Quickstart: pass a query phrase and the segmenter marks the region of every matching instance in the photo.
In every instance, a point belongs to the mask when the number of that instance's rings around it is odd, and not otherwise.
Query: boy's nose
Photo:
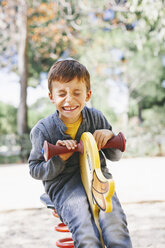
[[[66,102],[70,102],[72,99],[71,95],[69,93],[66,97]]]

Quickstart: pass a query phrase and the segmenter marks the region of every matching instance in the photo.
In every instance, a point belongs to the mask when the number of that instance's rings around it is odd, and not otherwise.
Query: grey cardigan
[[[36,179],[42,180],[45,187],[45,190],[49,195],[51,199],[52,190],[58,190],[63,187],[63,186],[75,171],[79,170],[79,156],[77,152],[76,152],[66,161],[61,160],[59,156],[55,156],[47,161],[45,161],[42,153],[42,149],[44,141],[45,140],[55,145],[58,140],[71,139],[71,137],[65,134],[66,128],[65,124],[61,120],[58,115],[58,110],[55,113],[39,121],[34,127],[31,131],[30,137],[32,144],[32,149],[29,158],[29,167],[31,176]],[[82,111],[82,115],[83,119],[81,124],[77,132],[75,140],[76,139],[78,143],[83,132],[89,132],[93,134],[95,130],[102,129],[107,129],[112,130],[111,126],[101,112],[93,108],[84,107]],[[112,161],[116,161],[120,159],[122,153],[117,149],[112,149],[104,149],[103,152],[100,152],[100,155],[102,170],[104,174],[108,173],[106,165],[105,157]]]

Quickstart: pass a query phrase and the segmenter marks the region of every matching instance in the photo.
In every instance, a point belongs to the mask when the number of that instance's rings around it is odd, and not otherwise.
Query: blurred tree
[[[165,38],[164,25],[164,18],[165,14],[164,1],[160,0],[156,1],[150,0],[145,1],[102,1],[106,4],[101,5],[96,1],[90,1],[88,12],[87,17],[83,21],[86,25],[86,29],[82,29],[82,35],[84,39],[84,43],[80,50],[80,59],[89,65],[90,70],[95,77],[96,86],[94,91],[100,107],[102,105],[101,98],[105,94],[100,94],[108,87],[105,83],[106,78],[110,78],[116,82],[116,85],[123,85],[127,86],[129,95],[130,110],[132,110],[132,104],[134,104],[134,110],[137,109],[136,115],[138,115],[140,121],[142,121],[142,110],[148,108],[152,108],[155,104],[160,107],[164,104],[165,100],[164,73],[165,74],[164,56],[165,52],[164,45]],[[133,111],[129,111],[130,115],[133,115]],[[108,104],[103,108],[109,108]]]
[[[28,10],[28,17],[29,39],[29,48],[28,52],[29,60],[29,76],[33,78],[38,78],[40,72],[43,71],[48,72],[50,65],[59,58],[64,58],[70,56],[70,54],[74,55],[76,52],[73,45],[73,42],[78,42],[77,36],[77,32],[80,27],[80,21],[79,17],[80,13],[80,9],[74,0],[70,1],[62,0],[52,1],[48,0],[46,1],[32,1],[32,2]],[[31,85],[34,85],[35,80],[31,81]]]
[[[1,8],[0,7],[1,21],[1,26],[2,30],[0,34],[0,49],[1,53],[0,60],[1,66],[6,66],[10,72],[10,70],[17,70],[20,77],[20,102],[18,112],[18,119],[17,130],[19,134],[27,133],[27,110],[26,101],[27,95],[26,91],[27,85],[27,77],[28,73],[27,62],[27,1],[19,0],[14,1],[8,0],[0,2]]]
[[[47,71],[51,64],[60,57],[63,58],[70,56],[77,58],[88,67],[91,73],[92,77],[94,97],[92,104],[97,107],[98,106],[108,113],[113,111],[109,109],[109,104],[102,101],[106,94],[108,99],[109,88],[114,86],[106,85],[107,78],[111,78],[121,89],[123,85],[128,88],[131,106],[133,102],[135,107],[131,107],[130,116],[134,115],[135,111],[139,109],[139,119],[142,119],[142,109],[149,108],[156,104],[159,106],[164,103],[164,90],[163,86],[164,74],[164,67],[162,62],[164,51],[164,31],[163,27],[164,13],[164,1],[158,0],[159,1],[149,0],[143,1],[139,0],[135,1],[126,0],[103,0],[105,1],[94,0],[88,1],[84,0],[72,1],[62,0],[53,1],[47,0],[26,0],[28,4],[27,14],[28,34],[28,84],[35,87],[38,81],[40,71]],[[1,52],[4,65],[5,63],[16,70],[18,49],[18,45],[20,41],[18,31],[18,18],[16,18],[18,13],[18,1],[2,0],[1,5],[2,20],[1,25],[4,31],[0,35]]]
[[[28,43],[27,38],[28,40],[27,27],[27,1],[19,0],[13,1],[7,0],[5,1],[1,1],[1,7],[0,11],[1,15],[1,24],[2,30],[0,34],[1,55],[0,60],[1,66],[7,67],[9,71],[13,70],[18,72],[20,79],[20,101],[18,110],[17,123],[17,132],[21,135],[27,132],[27,107],[26,103],[27,95],[27,80],[28,74],[27,59],[28,61],[27,55]]]
[[[20,0],[13,1],[11,0],[4,0],[0,2],[1,7],[0,11],[2,32],[0,34],[0,49],[1,53],[0,60],[1,66],[6,66],[10,70],[18,71],[20,78],[20,102],[18,110],[17,128],[19,134],[27,133],[27,103],[26,105],[27,97],[27,82],[33,86],[36,86],[36,81],[38,84],[39,73],[43,71],[47,71],[51,64],[61,56],[65,56],[72,47],[72,41],[76,35],[74,31],[78,29],[80,23],[79,22],[76,4],[73,0],[69,2],[60,0],[54,1]],[[29,81],[30,77],[38,79]],[[72,50],[74,54],[74,49],[72,49]]]
[[[18,71],[20,78],[20,101],[18,109],[17,120],[17,130],[19,135],[21,135],[25,133],[27,133],[28,129],[27,120],[27,91],[28,71],[28,37],[27,16],[27,9],[28,11],[27,1],[22,0],[18,0],[18,15],[17,13],[18,19],[17,21],[18,31]]]
[[[134,32],[129,32],[127,36],[124,36],[125,56],[127,60],[125,67],[125,73],[126,79],[128,83],[129,91],[131,99],[131,103],[137,106],[138,111],[139,121],[142,122],[143,118],[142,113],[143,109],[149,109],[156,105],[160,107],[165,104],[165,88],[163,85],[163,81],[165,78],[165,65],[163,61],[165,54],[164,41],[165,43],[165,33],[164,22],[165,10],[164,1],[161,0],[157,1],[148,0],[146,1],[135,1],[131,4],[131,8],[132,12],[130,14],[135,23]]]
[[[31,129],[38,121],[39,120],[46,117],[47,116],[53,113],[54,111],[55,113],[55,109],[53,104],[50,104],[50,102],[48,98],[42,98],[38,99],[35,103],[30,106],[28,111],[29,123],[29,128]]]
[[[16,108],[8,104],[7,104],[0,102],[0,135],[5,134],[11,134],[16,132],[17,128],[17,122],[16,118],[17,110]]]

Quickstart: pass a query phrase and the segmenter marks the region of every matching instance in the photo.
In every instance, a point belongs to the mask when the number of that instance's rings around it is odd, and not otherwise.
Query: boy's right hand
[[[75,140],[58,140],[56,144],[57,146],[60,145],[58,146],[63,146],[67,147],[68,150],[74,150],[77,146],[77,141]],[[66,161],[70,157],[72,156],[74,152],[70,152],[65,154],[61,154],[57,155],[63,160]]]

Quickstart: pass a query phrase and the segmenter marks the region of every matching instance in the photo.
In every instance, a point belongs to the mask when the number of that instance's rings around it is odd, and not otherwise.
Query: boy
[[[48,75],[49,100],[55,105],[56,109],[55,113],[39,121],[36,126],[32,129],[31,134],[32,150],[29,159],[29,166],[31,176],[37,179],[42,180],[45,187],[45,190],[54,204],[58,214],[63,222],[67,225],[72,234],[74,242],[74,247],[79,248],[83,247],[90,248],[98,248],[102,247],[99,237],[98,231],[93,221],[84,189],[81,180],[79,165],[79,154],[72,151],[77,145],[83,132],[91,132],[95,139],[99,150],[102,169],[104,176],[111,177],[106,166],[105,158],[115,161],[120,159],[121,155],[120,151],[116,149],[106,149],[101,152],[101,149],[113,135],[112,128],[100,111],[85,106],[86,102],[90,100],[91,96],[90,80],[90,76],[86,68],[81,64],[75,60],[63,60],[55,63],[51,68]],[[106,213],[100,210],[99,219],[100,225],[102,232],[102,237],[107,248],[128,248],[132,247],[127,227],[126,219],[116,194],[112,197],[113,209],[112,213]],[[45,162],[42,152],[44,140],[56,145],[65,146],[70,149],[70,153],[56,156]]]

